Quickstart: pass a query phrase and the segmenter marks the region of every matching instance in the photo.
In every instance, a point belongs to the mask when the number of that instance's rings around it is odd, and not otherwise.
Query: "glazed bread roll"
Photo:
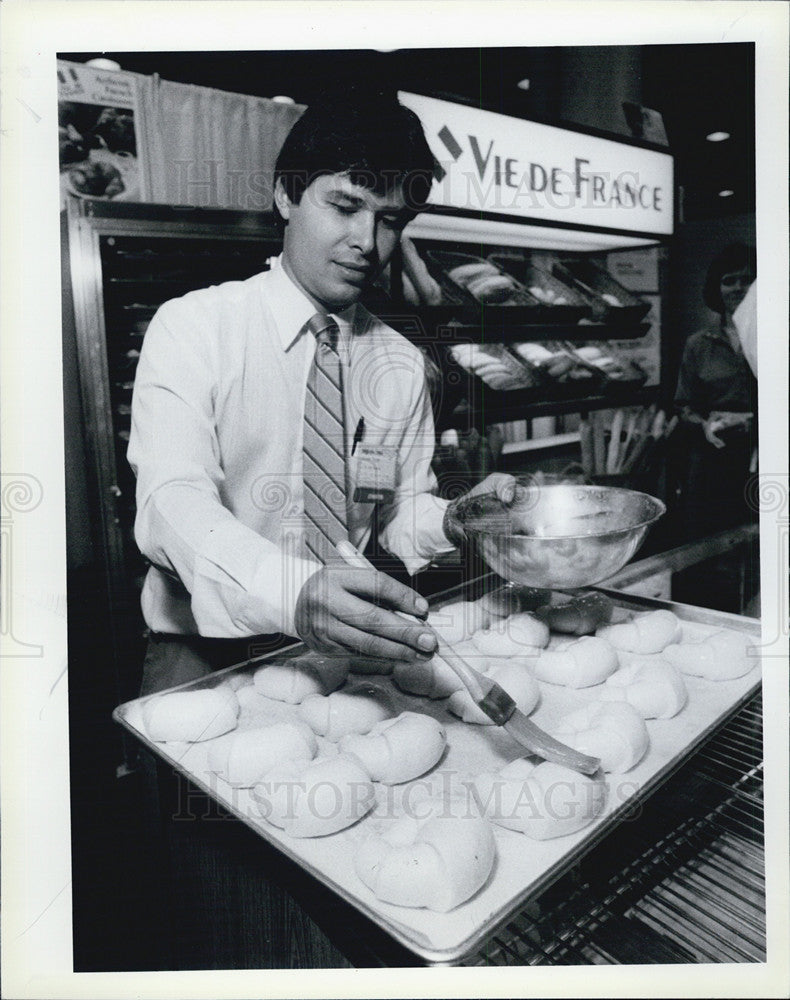
[[[315,733],[332,741],[337,741],[343,736],[353,733],[367,733],[378,723],[393,715],[392,702],[384,690],[372,684],[361,684],[343,691],[337,691],[327,696],[316,694],[309,695],[299,707],[300,716]]]
[[[630,704],[622,701],[608,703],[593,702],[565,717],[555,735],[561,741],[582,753],[599,758],[604,772],[624,773],[631,769],[644,757],[649,745],[649,736],[644,720]]]
[[[326,657],[312,652],[308,652],[280,663],[272,663],[261,667],[254,673],[254,684],[257,692],[272,699],[292,704],[299,704],[310,695],[317,694],[326,695],[338,688],[345,680],[349,670],[348,661],[343,658]]]
[[[555,763],[518,758],[496,772],[482,772],[473,782],[486,816],[495,824],[524,834],[533,839],[544,840],[568,835],[585,827],[603,810],[606,799],[606,785],[600,776],[592,778]]]
[[[533,711],[539,701],[540,693],[538,684],[525,667],[517,663],[508,661],[500,661],[484,674],[497,682],[510,696],[515,702],[518,709],[526,715]],[[448,702],[448,709],[465,722],[480,725],[493,725],[493,721],[474,702],[466,689],[462,688],[451,695]]]
[[[632,705],[644,719],[664,719],[674,717],[683,709],[688,699],[687,689],[679,672],[666,660],[634,655],[624,667],[613,674],[607,679],[600,696],[603,701],[624,701]]]
[[[354,734],[343,737],[339,744],[341,752],[357,759],[365,769],[372,780],[387,784],[396,784],[411,780],[429,771],[440,759],[446,746],[446,733],[443,726],[435,719],[426,715],[407,711],[394,718],[378,723],[366,735]]]
[[[479,603],[463,601],[450,604],[430,612],[427,618],[427,622],[446,642],[453,644],[465,640],[478,630],[487,627],[490,617]]]
[[[158,742],[186,741],[197,742],[214,739],[236,728],[240,709],[238,700],[233,690],[225,684],[208,689],[178,691],[154,696],[144,703],[142,714],[145,731],[152,740]]]
[[[299,721],[275,723],[261,728],[231,733],[216,740],[210,748],[208,758],[208,768],[232,785],[239,787],[251,787],[261,780],[266,773],[281,762],[315,758],[317,751],[317,742],[314,734],[307,724]]]
[[[375,800],[374,788],[367,773],[358,761],[343,754],[306,761],[305,760],[284,762],[271,769],[253,789],[252,798],[260,815],[273,825],[283,829],[288,835],[298,838],[326,836],[345,828],[358,820],[370,810]]]
[[[506,618],[493,620],[489,628],[476,632],[471,639],[473,643],[482,654],[495,656],[534,656],[536,649],[546,648],[549,640],[549,630],[547,625],[529,612],[522,612]]]
[[[725,681],[743,676],[759,663],[755,639],[744,634],[728,630],[721,630],[697,642],[687,642],[674,644],[667,647],[662,655],[683,673],[715,681]]]
[[[631,653],[648,654],[661,652],[669,644],[678,642],[681,635],[680,620],[670,611],[661,609],[637,615],[631,622],[601,626],[597,629],[596,635],[609,641],[616,649]]]
[[[598,627],[608,623],[611,619],[614,607],[613,602],[603,594],[589,593],[560,605],[546,604],[536,609],[535,614],[546,623],[551,631],[580,636],[593,634]]]
[[[456,674],[440,657],[435,656],[426,662],[399,662],[395,664],[393,672],[393,681],[402,691],[435,699],[445,698],[463,686]]]
[[[534,671],[536,679],[577,689],[600,684],[617,670],[619,663],[616,650],[604,639],[593,636],[584,636],[556,650],[544,650],[535,662]]]
[[[447,807],[443,800],[434,804],[422,803],[418,809],[397,819],[382,833],[372,835],[362,842],[355,859],[356,872],[362,881],[380,900],[400,906],[426,908],[439,912],[447,912],[469,899],[486,883],[494,866],[496,847],[492,828],[485,818],[470,814],[466,804]]]
[[[547,603],[550,597],[550,591],[536,588],[509,586],[505,586],[497,589],[481,597],[477,602],[491,620],[505,618],[518,613],[532,610],[538,608]]]

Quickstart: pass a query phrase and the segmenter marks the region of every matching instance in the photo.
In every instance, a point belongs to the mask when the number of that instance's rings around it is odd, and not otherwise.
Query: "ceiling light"
[[[706,136],[706,140],[713,142],[721,142],[726,140],[730,138],[730,133],[723,131],[713,131]]]
[[[527,77],[517,82],[517,88],[525,91],[529,90],[530,86],[530,81]]]
[[[724,189],[718,192],[719,197],[726,198],[734,195],[734,191],[730,189]]]

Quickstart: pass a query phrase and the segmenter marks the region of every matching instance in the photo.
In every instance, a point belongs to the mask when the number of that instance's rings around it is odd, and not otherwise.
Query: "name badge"
[[[353,500],[359,503],[390,502],[394,496],[396,480],[396,471],[397,449],[391,447],[360,445],[356,451],[357,464],[356,475],[356,484]]]

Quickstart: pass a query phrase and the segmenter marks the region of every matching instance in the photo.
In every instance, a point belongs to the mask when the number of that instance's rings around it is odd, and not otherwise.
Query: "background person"
[[[684,348],[674,400],[686,428],[687,462],[682,484],[682,501],[685,532],[689,538],[698,538],[746,522],[757,514],[749,506],[745,495],[756,437],[757,392],[756,379],[745,357],[733,316],[756,276],[755,250],[741,243],[733,243],[721,251],[711,262],[703,288],[703,300],[717,316],[708,326],[689,337]]]

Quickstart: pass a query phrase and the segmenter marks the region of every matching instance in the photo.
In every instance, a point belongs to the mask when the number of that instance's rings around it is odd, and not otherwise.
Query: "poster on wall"
[[[141,122],[135,74],[114,70],[107,70],[82,64],[57,60],[60,189],[62,204],[67,195],[128,201],[145,200],[141,163]]]

